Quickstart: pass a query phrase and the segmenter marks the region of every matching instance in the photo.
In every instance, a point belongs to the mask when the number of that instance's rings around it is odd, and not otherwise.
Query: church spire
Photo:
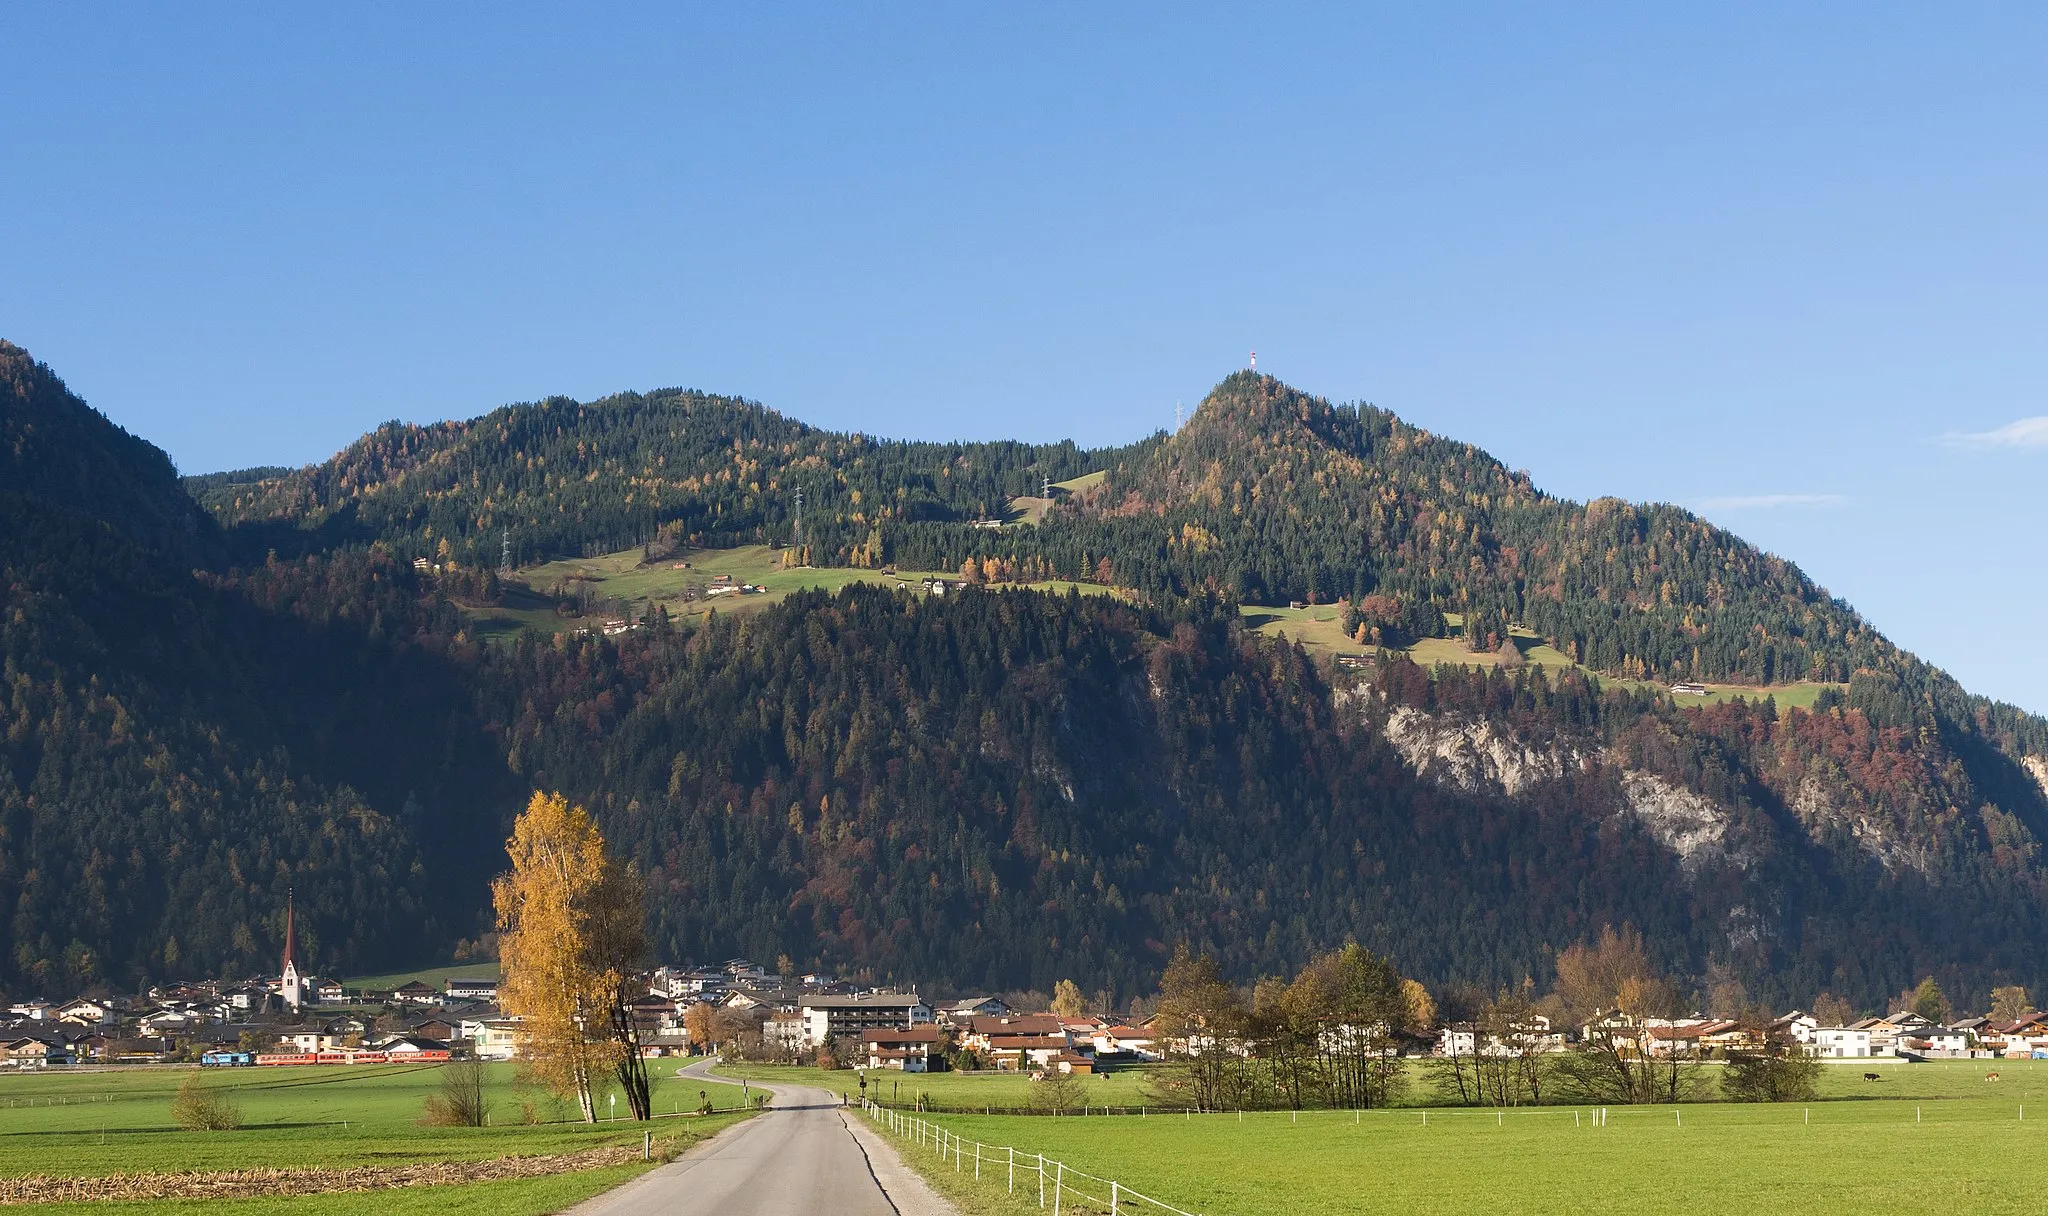
[[[286,932],[279,989],[280,1000],[291,1010],[297,1011],[305,1001],[304,983],[295,963],[295,890],[288,888]]]

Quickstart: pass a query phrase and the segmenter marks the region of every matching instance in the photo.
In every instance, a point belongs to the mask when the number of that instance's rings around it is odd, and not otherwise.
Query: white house
[[[1826,1058],[1866,1058],[1873,1055],[1872,1030],[1859,1024],[1851,1027],[1818,1027],[1813,1031],[1808,1049],[1810,1054]]]
[[[509,1060],[516,1057],[519,1020],[515,1018],[485,1018],[460,1022],[460,1034],[469,1042],[475,1058],[487,1060]]]
[[[805,1022],[805,1041],[807,1046],[815,1046],[842,1036],[856,1036],[870,1029],[904,1029],[933,1021],[933,1010],[915,994],[876,992],[852,996],[806,996],[800,999],[799,1010]]]

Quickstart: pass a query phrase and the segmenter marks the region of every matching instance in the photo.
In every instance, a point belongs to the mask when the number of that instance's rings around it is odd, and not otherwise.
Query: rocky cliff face
[[[1746,868],[1754,861],[1754,851],[1734,829],[1737,821],[1729,809],[1656,774],[1626,765],[1615,751],[1589,739],[1560,739],[1541,744],[1525,741],[1494,721],[1449,713],[1432,714],[1409,706],[1394,706],[1387,712],[1384,735],[1420,777],[1468,792],[1512,797],[1571,775],[1591,774],[1615,784],[1618,811],[1635,819],[1656,841],[1675,855],[1690,875],[1711,862]]]

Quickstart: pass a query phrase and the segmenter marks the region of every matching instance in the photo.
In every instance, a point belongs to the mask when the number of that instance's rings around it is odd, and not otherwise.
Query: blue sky
[[[392,6],[337,15],[301,6],[161,8],[13,3],[0,13],[6,172],[0,174],[0,334],[27,347],[116,420],[167,448],[187,471],[320,459],[378,421],[472,415],[508,401],[677,385],[743,394],[820,424],[903,436],[1131,439],[1160,426],[1258,348],[1261,368],[1339,400],[1365,399],[1490,450],[1558,494],[1678,500],[1795,561],[1896,639],[1988,693],[2048,711],[2048,511],[2048,83],[2048,9],[2033,4],[1609,6],[1098,6],[649,6]]]

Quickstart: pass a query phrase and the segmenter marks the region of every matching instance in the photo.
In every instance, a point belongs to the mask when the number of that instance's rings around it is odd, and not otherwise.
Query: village
[[[950,1070],[1082,1075],[1160,1063],[1191,1047],[1155,1034],[1151,1019],[1020,1010],[994,994],[928,1001],[915,992],[867,988],[820,973],[783,974],[743,958],[712,965],[656,968],[645,976],[646,994],[632,1002],[632,1021],[644,1056],[684,1056],[716,1051],[732,1059],[921,1073]],[[495,979],[451,977],[437,987],[415,980],[387,989],[350,988],[335,980],[300,975],[288,953],[280,975],[237,982],[162,984],[129,999],[98,992],[58,1003],[38,999],[15,1003],[0,1014],[0,1068],[34,1069],[92,1065],[358,1063],[459,1058],[518,1060],[520,1020],[498,1009]],[[1579,1027],[1558,1027],[1534,1012],[1505,1030],[1455,1022],[1389,1038],[1392,1051],[1411,1059],[1566,1053],[1598,1038],[1646,1056],[1711,1061],[1780,1044],[1824,1061],[2048,1058],[2048,1013],[2029,1013],[2011,1021],[1973,1015],[1943,1025],[1908,1010],[1832,1026],[1799,1009],[1769,1023],[1712,1017],[1634,1018],[1613,1012]]]

